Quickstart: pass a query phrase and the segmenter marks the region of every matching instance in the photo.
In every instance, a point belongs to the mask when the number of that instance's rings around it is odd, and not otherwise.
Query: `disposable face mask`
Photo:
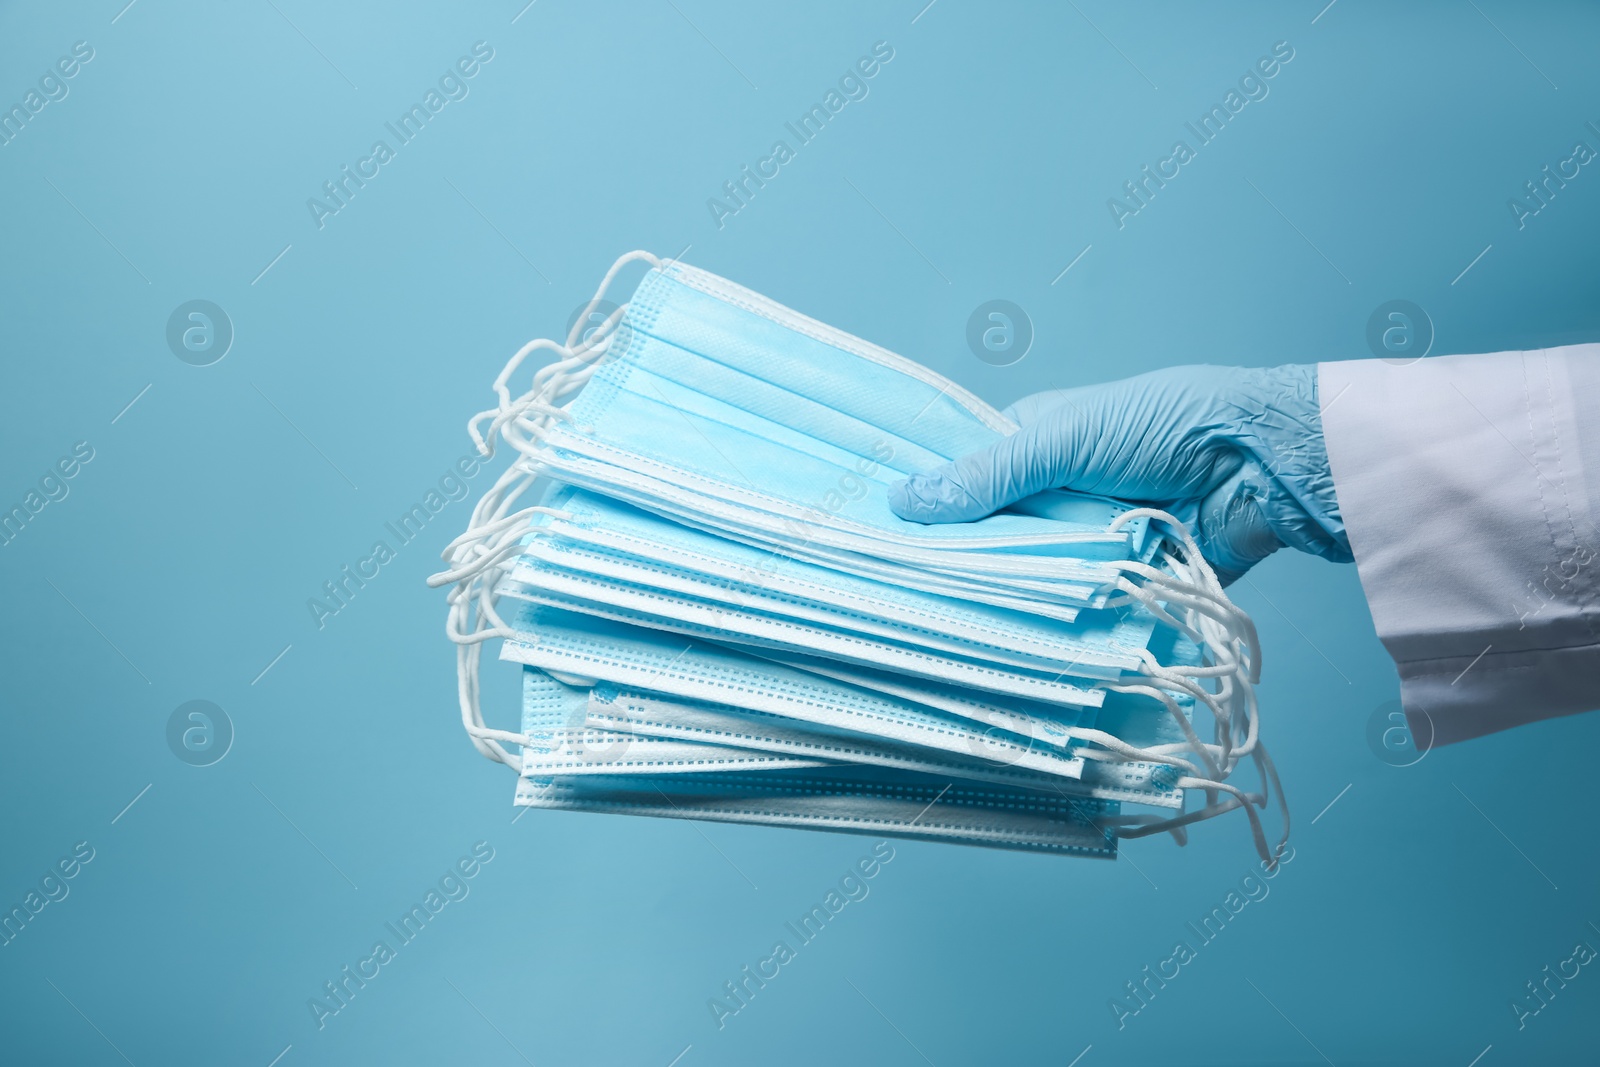
[[[1071,581],[1034,582],[1026,579],[1010,579],[1005,590],[994,589],[982,575],[968,574],[952,567],[936,571],[874,556],[832,549],[808,541],[770,538],[758,531],[744,529],[726,522],[719,526],[706,525],[698,516],[646,500],[641,506],[668,517],[685,528],[711,532],[727,540],[841,572],[955,600],[993,606],[1068,622],[1073,621],[1080,607],[1103,608],[1109,596],[1107,584],[1116,582],[1113,573],[1102,568],[1084,571]],[[626,492],[616,491],[613,495],[621,499],[633,500]]]
[[[995,442],[1009,429],[987,407],[920,366],[818,324],[711,275],[679,264],[648,274],[633,297],[630,314],[609,357],[547,440],[550,447],[720,498],[754,516],[783,516],[849,534],[859,547],[893,545],[929,549],[1078,546],[1077,555],[1101,545],[1109,556],[1128,554],[1129,531],[1109,531],[1108,524],[1124,507],[1082,499],[1077,520],[1044,520],[1012,513],[958,526],[930,527],[901,520],[889,512],[883,492],[849,492],[862,478],[881,482]],[[665,449],[656,430],[670,421],[686,430]],[[915,453],[895,468],[896,444]]]
[[[1068,746],[1079,743],[1073,750],[1087,759],[1141,764],[1141,753],[1182,750],[1186,735],[1169,709],[1161,703],[1136,694],[1108,693],[1099,708],[1076,709],[1077,715],[1063,718],[1063,707],[985,694],[981,702],[948,687],[919,685],[915,681],[888,672],[839,664],[813,657],[765,653],[773,662],[908,702],[913,705],[971,720],[981,727],[1028,739],[1030,745]],[[1168,783],[1173,780],[1171,764],[1144,764],[1144,774]],[[1192,699],[1181,696],[1171,698],[1184,722],[1192,721]],[[1171,793],[1164,784],[1159,791]]]
[[[1050,774],[1013,766],[1027,750],[1016,745],[1015,723],[997,723],[995,731],[967,739],[968,753],[938,752],[885,742],[872,735],[739,707],[682,699],[600,683],[583,687],[564,684],[538,668],[525,668],[523,728],[532,743],[523,747],[523,775],[711,771],[793,767],[856,766],[888,768],[968,781],[990,782],[1070,796],[1133,801],[1167,807],[1178,807],[1182,797],[1170,784],[1175,777],[1162,765],[1075,761],[1063,768],[1072,774]]]
[[[591,690],[584,722],[612,740],[610,759],[633,754],[629,738],[653,742],[680,739],[724,746],[729,753],[761,752],[800,761],[810,757],[818,765],[851,765],[894,768],[958,780],[1004,784],[1057,795],[1137,802],[1166,807],[1181,806],[1181,793],[1169,784],[1177,777],[1162,765],[1084,760],[1080,778],[1047,775],[1011,766],[1016,751],[1009,745],[991,745],[987,734],[966,758],[933,757],[839,732],[820,731],[770,714],[671,699],[652,694],[598,686]]]
[[[733,821],[756,821],[799,828],[838,830],[1030,850],[1113,856],[1118,805],[1058,790],[1039,791],[1042,777],[995,767],[986,786],[948,776],[946,767],[882,763],[847,767],[807,758],[778,759],[739,745],[658,740],[635,733],[634,723],[651,723],[672,711],[674,704],[612,689],[600,693],[559,682],[544,672],[528,667],[524,677],[524,730],[535,744],[524,747],[524,775],[517,794],[518,805]],[[701,705],[702,718],[681,720],[698,728],[702,737],[730,718]],[[621,728],[587,731],[580,742],[570,725],[582,718]],[[816,734],[796,734],[796,744],[815,745]],[[840,734],[832,751],[842,753],[849,742]],[[686,715],[696,709],[678,704]]]
[[[568,414],[546,434],[548,468],[574,484],[591,484],[608,493],[630,492],[680,514],[697,510],[717,524],[752,525],[778,538],[869,552],[932,567],[955,564],[939,555],[974,548],[1029,549],[1031,555],[1128,557],[1141,519],[1114,530],[1108,523],[1125,509],[1107,502],[1072,497],[1052,521],[1011,512],[961,526],[929,527],[897,519],[887,509],[883,487],[902,472],[891,465],[897,440],[924,463],[974,442],[991,443],[1009,428],[995,412],[923,368],[788,311],[712,276],[679,265],[646,277],[607,357]],[[1071,577],[1049,559],[1005,559],[992,556],[959,564],[1021,576]],[[757,491],[745,469],[760,471]],[[679,430],[663,448],[663,429]],[[1082,572],[1078,561],[1062,564],[1073,574]]]
[[[1094,763],[1100,782],[1147,780],[1152,791],[1204,793],[1206,804],[1175,819],[1118,815],[1116,832],[1126,837],[1169,831],[1181,839],[1187,824],[1242,807],[1263,856],[1269,853],[1256,808],[1267,800],[1225,781],[1242,759],[1254,761],[1269,787],[1277,783],[1258,737],[1254,688],[1259,657],[1252,623],[1227,598],[1182,525],[1165,513],[1067,493],[1046,493],[978,522],[939,527],[902,522],[887,510],[886,486],[901,474],[988,445],[1016,427],[968,393],[916,364],[806,318],[720,278],[638,253],[618,261],[600,291],[629,261],[653,263],[630,304],[582,342],[534,342],[515,355],[494,385],[501,402],[469,426],[483,446],[481,423],[520,454],[475,509],[468,531],[445,550],[449,568],[430,581],[452,583],[450,635],[457,642],[462,712],[469,734],[484,753],[517,767],[503,742],[524,743],[525,735],[484,726],[476,677],[484,639],[510,638],[502,654],[579,677],[587,660],[617,675],[639,674],[640,666],[596,640],[548,640],[541,621],[574,613],[695,643],[723,642],[746,674],[773,676],[777,657],[825,661],[831,670],[890,675],[915,692],[957,689],[992,704],[1029,703],[1091,711],[1116,698],[1105,721],[1079,731],[1057,755]],[[939,622],[928,641],[909,641],[903,599],[891,610],[848,613],[841,600],[750,582],[744,606],[729,603],[729,571],[750,548],[873,582],[901,576],[917,592],[1037,616],[1029,645],[976,649],[971,632]],[[518,500],[541,473],[717,539],[694,548],[659,536],[607,544],[557,501],[516,511]],[[1113,647],[1106,641],[1053,676],[1029,660],[1052,621],[1087,628],[1086,610],[1142,614],[1201,654],[1159,659],[1156,635]],[[558,356],[515,398],[507,382],[539,350]],[[509,624],[494,608],[501,589],[545,605]],[[875,698],[941,711],[833,678],[850,695],[830,715]],[[570,525],[540,547],[524,542],[537,516]],[[1213,740],[1202,740],[1190,718],[1202,710],[1217,722]],[[1158,719],[1143,708],[1164,709],[1170,730],[1146,728]],[[616,682],[660,693],[643,677]],[[669,694],[715,701],[708,692]],[[817,682],[818,671],[788,668]]]
[[[981,554],[978,550],[1015,547],[1011,540],[970,536],[965,543],[939,547],[875,541],[856,528],[842,530],[818,523],[802,527],[798,504],[777,517],[726,499],[740,495],[729,489],[720,497],[618,466],[578,462],[571,450],[551,448],[545,458],[566,481],[611,495],[691,525],[700,525],[753,543],[770,545],[788,553],[804,554],[828,564],[848,569],[865,554],[942,578],[973,584],[994,595],[1049,596],[1049,582],[1058,580],[1075,585],[1087,580],[1112,581],[1112,570],[1086,567],[1082,560],[1060,555],[1069,550],[1088,554],[1095,543],[1106,553],[1119,553],[1128,547],[1126,541],[1043,542],[1032,558],[999,550]],[[625,453],[611,458],[649,468],[651,464]],[[750,451],[742,442],[723,442],[718,449]],[[618,420],[632,422],[645,413],[631,412]],[[766,462],[783,462],[781,457],[767,456]],[[921,529],[946,530],[945,526],[917,527]],[[874,491],[881,496],[885,491],[881,484]],[[669,408],[657,409],[658,419]]]
[[[910,672],[938,680],[964,681],[997,691],[1073,698],[1054,681],[1062,676],[1116,678],[1140,666],[1139,653],[1149,641],[1150,621],[1108,612],[1071,628],[1015,612],[1000,612],[864,580],[688,530],[651,515],[568,490],[548,501],[571,519],[544,518],[502,591],[553,605],[588,610],[585,602],[608,606],[609,617],[732,642],[795,650],[813,649],[865,663],[891,662]],[[964,658],[1016,669],[1020,677],[1001,680],[988,671],[960,661]],[[587,547],[602,529],[606,551]]]
[[[526,777],[583,774],[663,774],[766,770],[817,769],[829,764],[814,754],[757,750],[729,742],[730,738],[688,734],[670,737],[636,730],[631,722],[619,716],[589,715],[592,690],[562,684],[544,672],[525,667],[523,732],[529,740],[523,745],[521,774]]]
[[[770,713],[826,730],[846,732],[917,750],[961,758],[981,756],[1017,769],[1076,779],[1082,772],[1083,758],[1070,748],[1074,737],[1062,729],[1047,739],[997,731],[991,726],[917,707],[914,703],[864,691],[836,681],[718,647],[651,630],[532,605],[512,618],[512,638],[503,646],[502,657],[543,670],[570,684],[587,686],[603,681],[619,687]]]
[[[516,804],[527,807],[748,823],[976,845],[995,848],[1109,858],[1116,854],[1117,804],[1075,797],[1050,797],[996,785],[954,784],[923,776],[863,774],[829,769],[761,774],[524,778],[519,781]]]
[[[1044,627],[1020,623],[1015,643],[1007,642],[1003,631],[925,617],[916,624],[884,618],[897,615],[890,588],[877,603],[851,604],[845,595],[828,604],[776,591],[777,579],[765,587],[692,573],[658,561],[612,553],[586,551],[552,540],[530,543],[500,592],[531,597],[536,593],[597,602],[636,613],[660,615],[730,633],[726,640],[792,644],[846,656],[848,646],[860,644],[873,663],[886,654],[871,650],[884,643],[1056,676],[1115,678],[1138,668],[1151,620],[1136,614],[1104,612],[1085,617],[1067,633],[1053,635]]]
[[[1027,673],[986,664],[930,654],[917,649],[857,638],[794,624],[775,623],[770,626],[755,618],[743,618],[744,629],[728,628],[697,620],[727,618],[725,614],[686,601],[655,598],[659,613],[610,604],[605,601],[512,584],[500,589],[520,599],[615,621],[721,643],[787,651],[803,648],[818,649],[843,662],[881,663],[908,675],[937,683],[954,684],[998,694],[1018,696],[1067,704],[1092,705],[1102,696],[1080,679],[1067,679],[1059,673]],[[769,634],[780,630],[793,640]]]
[[[1181,807],[1182,792],[1175,784],[1180,776],[1171,764],[1149,762],[1139,758],[1140,752],[1177,751],[1184,747],[1184,736],[1165,707],[1144,697],[1112,693],[1099,709],[1080,709],[1074,723],[1060,721],[1060,708],[1031,702],[990,697],[984,702],[974,702],[945,687],[922,687],[887,672],[845,666],[810,657],[776,656],[773,661],[937,711],[969,719],[996,737],[1026,738],[1031,746],[1069,746],[1085,760],[1080,777],[1081,788],[1068,790],[1102,798],[1132,801],[1163,807]],[[1008,763],[1012,749],[997,747],[987,758]],[[1178,697],[1175,701],[1186,719],[1191,718],[1188,698]]]
[[[720,537],[584,491],[563,488],[548,497],[545,505],[567,517],[539,516],[525,547],[523,561],[542,558],[563,566],[563,556],[584,555],[575,569],[596,572],[596,556],[619,557],[629,565],[659,564],[685,576],[669,588],[745,605],[754,597],[779,597],[826,609],[847,609],[858,619],[881,629],[929,631],[993,643],[1002,637],[1008,647],[1034,649],[1043,655],[1069,654],[1083,646],[1070,629],[1048,623],[1075,621],[1077,608],[1065,609],[1065,616],[1043,621],[1037,615],[924,591],[877,576],[861,576]],[[625,577],[648,585],[650,577],[630,571]],[[1142,635],[1131,635],[1126,643],[1142,647],[1146,642]],[[692,590],[681,583],[691,578],[701,584]],[[1093,591],[1083,586],[1085,605]]]

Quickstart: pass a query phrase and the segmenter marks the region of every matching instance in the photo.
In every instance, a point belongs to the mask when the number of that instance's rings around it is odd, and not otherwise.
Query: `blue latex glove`
[[[1353,559],[1338,507],[1323,438],[1315,366],[1293,365],[1263,369],[1199,366],[1169,368],[1110,383],[1040,393],[1022,399],[1005,411],[1022,429],[988,448],[890,486],[889,505],[900,518],[923,523],[971,522],[1043,489],[1066,488],[1160,507],[1189,523],[1203,554],[1226,585],[1280,547],[1292,547],[1344,563]]]

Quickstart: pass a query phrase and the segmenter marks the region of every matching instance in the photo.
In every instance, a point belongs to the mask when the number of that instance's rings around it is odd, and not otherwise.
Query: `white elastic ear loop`
[[[1247,635],[1246,640],[1253,650],[1258,651],[1253,622],[1228,599],[1214,571],[1204,557],[1186,525],[1171,514],[1154,508],[1134,508],[1120,515],[1109,526],[1113,531],[1135,518],[1144,518],[1167,528],[1184,549],[1187,569],[1197,573],[1198,581],[1193,583],[1220,608],[1236,621]],[[1253,682],[1260,680],[1252,677]]]
[[[500,522],[511,505],[533,483],[534,475],[517,470],[515,465],[502,473],[491,488],[475,506],[466,532],[454,539],[441,554],[452,566],[450,570],[430,577],[427,584],[434,587],[475,576],[486,568],[482,566],[473,567],[472,563],[490,552],[485,543],[489,538],[505,535]],[[450,577],[458,571],[462,573],[462,578]]]
[[[1243,746],[1253,743],[1255,736],[1254,722],[1250,722],[1253,705],[1247,697],[1244,717],[1235,715],[1231,705],[1235,702],[1233,678],[1222,676],[1219,694],[1211,694],[1184,672],[1191,670],[1216,670],[1221,668],[1164,668],[1146,650],[1140,650],[1140,658],[1147,664],[1143,676],[1167,689],[1177,689],[1206,704],[1219,726],[1219,759],[1226,773],[1230,772],[1238,756],[1249,750]],[[1235,746],[1233,734],[1241,724],[1246,732],[1240,746]],[[1182,719],[1175,705],[1168,705],[1175,717]],[[1238,688],[1239,697],[1243,698],[1249,691]]]
[[[1181,667],[1165,667],[1147,653],[1141,656],[1147,668],[1141,675],[1153,681],[1173,684],[1205,704],[1219,721],[1227,721],[1231,716],[1218,702],[1217,697],[1191,681],[1191,677],[1220,677],[1238,674],[1238,660],[1236,655],[1230,655],[1231,650],[1206,633],[1203,625],[1198,628],[1192,625],[1193,619],[1177,620],[1157,602],[1159,598],[1124,582],[1132,595],[1141,601],[1153,615],[1189,636],[1208,649],[1218,662],[1214,665],[1197,668]]]
[[[1182,549],[1183,559],[1161,552],[1170,574],[1132,560],[1118,565],[1126,576],[1114,584],[1157,616],[1199,643],[1213,662],[1198,668],[1162,665],[1146,653],[1142,675],[1152,685],[1107,685],[1108,690],[1140,693],[1160,699],[1186,736],[1185,748],[1204,760],[1212,773],[1209,780],[1196,776],[1180,779],[1180,788],[1202,788],[1213,800],[1201,809],[1170,819],[1156,819],[1123,832],[1129,839],[1163,831],[1178,835],[1184,826],[1242,807],[1246,812],[1258,852],[1270,865],[1288,838],[1288,810],[1276,772],[1258,739],[1259,721],[1253,686],[1259,681],[1260,651],[1253,620],[1231,602],[1184,524],[1168,513],[1146,507],[1123,512],[1109,527],[1114,530],[1140,516],[1161,525]],[[1218,745],[1204,744],[1164,689],[1186,692],[1210,710],[1217,724]],[[1269,852],[1256,806],[1264,807],[1274,790],[1284,817],[1284,834],[1275,851]],[[1222,781],[1248,753],[1262,774],[1264,793],[1248,794]],[[1216,678],[1217,693],[1209,693],[1199,682],[1199,678]],[[1185,618],[1177,620],[1168,608],[1178,607]],[[1218,792],[1228,794],[1229,800],[1215,801]],[[1136,575],[1144,580],[1142,587],[1129,579]]]
[[[1240,679],[1240,689],[1257,678],[1259,657],[1256,647],[1253,623],[1229,601],[1185,527],[1172,516],[1154,509],[1131,509],[1112,524],[1113,528],[1142,515],[1175,531],[1182,540],[1186,554],[1195,561],[1192,567],[1182,565],[1169,554],[1165,554],[1170,566],[1187,578],[1191,570],[1198,571],[1199,580],[1175,583],[1144,565],[1130,563],[1126,569],[1145,574],[1151,584],[1170,591],[1165,596],[1138,589],[1124,579],[1117,584],[1165,621],[1173,624],[1209,649],[1218,664],[1232,669],[1248,659],[1251,675]],[[1182,602],[1188,616],[1182,624],[1156,603],[1155,599]],[[1193,691],[1223,723],[1230,717],[1210,696]],[[1185,673],[1186,669],[1179,667],[1157,673],[1168,680]],[[1214,632],[1218,625],[1233,638],[1230,649],[1224,635]],[[1248,654],[1241,646],[1241,640],[1250,646]]]
[[[1204,762],[1209,773],[1204,776],[1219,780],[1228,773],[1217,762],[1213,747],[1202,742],[1196,734],[1191,724],[1173,699],[1160,689],[1153,686],[1140,684],[1115,683],[1105,686],[1110,691],[1147,696],[1156,699],[1163,704],[1186,738],[1187,745],[1186,750],[1192,752]]]
[[[1224,632],[1250,649],[1252,661],[1258,659],[1254,626],[1247,616],[1228,600],[1219,588],[1213,591],[1203,585],[1167,574],[1149,565],[1132,561],[1125,561],[1112,565],[1126,576],[1115,581],[1113,586],[1138,599],[1153,611],[1150,601],[1154,597],[1171,602],[1222,628]],[[1125,575],[1135,575],[1145,580],[1143,586],[1134,583]],[[1169,554],[1167,558],[1175,569],[1182,564]]]
[[[1117,588],[1140,600],[1149,608],[1152,597],[1170,602],[1221,628],[1224,634],[1254,649],[1254,628],[1248,617],[1229,601],[1219,588],[1214,590],[1187,578],[1187,570],[1175,556],[1164,554],[1170,568],[1176,573],[1170,574],[1144,563],[1125,561],[1112,565],[1124,576],[1111,583]],[[1131,576],[1142,579],[1142,585],[1134,582]]]
[[[583,325],[587,322],[589,316],[603,299],[605,293],[620,270],[632,262],[645,261],[658,270],[663,268],[663,262],[651,253],[641,250],[635,250],[619,258],[607,272],[596,291],[595,295],[579,316],[567,338],[567,344],[570,348],[582,334]]]
[[[1266,807],[1266,794],[1245,794],[1220,782],[1180,781],[1181,786],[1215,789],[1230,793],[1230,799],[1172,818],[1153,816],[1132,816],[1143,823],[1121,833],[1123,837],[1133,839],[1161,832],[1173,832],[1176,838],[1179,829],[1193,823],[1211,818],[1242,807],[1249,820],[1258,854],[1267,865],[1268,872],[1275,868],[1288,839],[1290,820],[1289,810],[1275,768],[1263,747],[1258,746],[1255,758],[1267,792],[1276,792],[1278,807],[1284,819],[1284,830],[1276,845],[1269,849],[1260,819],[1255,810],[1256,806]]]
[[[478,732],[483,729],[477,710],[479,703],[478,689],[479,667],[482,643],[462,644],[457,646],[458,684],[458,697],[464,726],[474,746],[485,756],[516,768],[518,763],[496,740],[477,736]],[[456,602],[451,604],[451,622],[460,628],[470,610],[464,603]]]
[[[428,578],[431,587],[454,583],[448,597],[446,633],[457,646],[458,698],[464,728],[475,747],[484,755],[519,770],[521,764],[499,742],[527,744],[525,735],[486,727],[481,711],[481,654],[487,640],[515,636],[513,629],[495,612],[497,583],[517,555],[536,515],[572,518],[560,509],[531,507],[512,512],[513,503],[534,483],[543,467],[536,453],[553,422],[570,420],[570,414],[557,405],[585,384],[606,354],[626,310],[621,307],[579,343],[589,318],[622,268],[641,259],[659,269],[662,261],[648,252],[636,251],[619,258],[608,271],[563,344],[547,339],[532,340],[512,356],[492,384],[500,404],[469,419],[468,431],[482,455],[492,456],[496,436],[510,443],[519,456],[500,476],[474,507],[467,530],[448,544],[442,554],[448,568]],[[544,350],[558,357],[535,373],[529,390],[513,399],[508,382],[529,356]],[[487,434],[479,428],[487,421]]]
[[[491,454],[491,439],[508,422],[534,411],[548,419],[568,420],[568,413],[553,405],[585,382],[605,355],[612,337],[626,310],[625,306],[617,309],[581,343],[576,343],[582,322],[574,327],[572,344],[562,345],[550,339],[532,340],[512,356],[492,385],[500,401],[497,408],[482,412],[469,421],[469,431],[482,454]],[[513,400],[508,387],[509,380],[527,358],[538,351],[549,351],[562,358],[537,371],[527,392]],[[492,420],[487,433],[479,430],[478,424],[486,419]],[[592,308],[603,292],[603,288],[587,307]],[[617,270],[615,266],[607,276],[607,285]]]

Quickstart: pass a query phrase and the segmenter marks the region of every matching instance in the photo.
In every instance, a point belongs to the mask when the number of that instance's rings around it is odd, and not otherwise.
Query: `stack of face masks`
[[[429,584],[452,584],[448,633],[457,644],[461,714],[475,746],[518,771],[520,806],[771,824],[1084,855],[1115,855],[1118,839],[1168,831],[1182,843],[1189,823],[1242,808],[1263,859],[1272,859],[1257,810],[1279,786],[1258,736],[1254,690],[1259,657],[1252,622],[1228,600],[1185,529],[1169,514],[1056,490],[976,522],[929,527],[897,519],[885,501],[889,483],[990,444],[1017,427],[982,401],[925,368],[705,272],[636,251],[616,263],[564,344],[535,340],[514,356],[493,385],[500,401],[469,424],[480,451],[501,439],[518,454],[444,553],[448,568]],[[482,642],[495,638],[524,673],[521,730],[486,727],[479,701]],[[638,260],[651,265],[628,304],[583,333],[619,270]],[[1262,790],[1248,793],[1225,780],[1246,757],[1258,766]],[[531,355],[554,355],[518,396],[509,384]],[[545,492],[537,506],[519,506],[536,484]]]

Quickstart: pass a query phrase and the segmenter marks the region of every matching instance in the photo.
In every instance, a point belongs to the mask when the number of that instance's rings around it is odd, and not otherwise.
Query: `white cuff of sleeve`
[[[1600,707],[1600,479],[1600,344],[1546,350],[1432,358],[1404,364],[1371,360],[1319,364],[1319,384],[1324,430],[1337,497],[1378,633],[1399,668],[1404,706],[1420,739],[1430,727],[1435,744],[1461,740],[1527,722]]]

